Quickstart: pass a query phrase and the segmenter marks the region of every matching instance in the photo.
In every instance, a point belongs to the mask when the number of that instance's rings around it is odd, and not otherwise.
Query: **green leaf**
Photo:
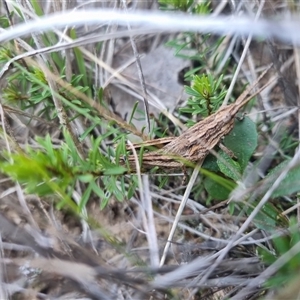
[[[272,232],[276,229],[276,225],[278,213],[277,209],[270,203],[266,203],[254,218],[253,222],[258,229],[264,230],[268,232]],[[253,209],[252,207],[249,207],[247,211],[248,216],[252,213]]]
[[[290,226],[291,238],[290,245],[291,247],[295,245],[299,242],[300,242],[300,232],[299,232],[297,223],[298,223],[295,217],[291,217],[290,222]]]
[[[214,172],[216,173],[220,171],[219,166],[218,168],[217,160],[215,156],[211,154],[208,154],[203,163],[202,168],[212,172]]]
[[[217,160],[217,163],[220,169],[220,170],[223,174],[237,182],[238,181],[241,179],[241,168],[238,162],[234,161],[228,154],[222,151],[219,152],[220,159]]]
[[[224,156],[223,158],[225,159],[225,157],[231,160],[231,164],[229,161],[231,168],[229,168],[227,164],[225,164],[218,160],[214,155],[210,154],[207,156],[202,166],[202,168],[210,172],[206,175],[208,177],[204,181],[204,186],[207,191],[211,197],[216,199],[221,200],[227,199],[230,193],[235,186],[233,182],[218,175],[215,173],[219,173],[220,171],[227,176],[235,180],[237,176],[236,177],[230,169],[236,170],[240,173],[240,166],[224,153],[220,151],[220,156]],[[212,175],[210,174],[214,174],[214,178]]]
[[[102,210],[107,206],[109,199],[109,197],[105,197],[107,198],[103,198],[101,201],[100,206],[100,210]],[[109,195],[110,197],[110,194]]]
[[[128,123],[133,125],[132,121],[136,112],[136,111],[138,107],[139,102],[137,100],[134,105],[130,116],[129,121]]]
[[[115,166],[111,166],[109,169],[103,170],[103,174],[106,175],[119,175],[124,174],[127,170],[128,169],[122,166],[117,166],[117,165]]]
[[[204,180],[204,186],[209,195],[214,199],[219,200],[223,200],[228,199],[231,190],[229,190],[216,181],[210,178],[206,177]]]
[[[49,159],[49,157],[46,153],[38,152],[32,157],[27,156],[20,154],[11,155],[12,163],[2,162],[0,164],[1,171],[9,175],[12,179],[25,185],[25,191],[28,193],[34,193],[42,196],[47,194],[56,193],[58,188],[62,194],[73,179],[69,174],[73,172],[61,162],[58,152],[54,152],[54,157]],[[58,164],[56,165],[51,165],[52,161]]]
[[[94,122],[93,122],[90,127],[87,128],[80,136],[79,141],[81,142],[88,136],[90,136],[92,131],[93,131],[95,127],[99,125],[98,123]]]
[[[89,185],[86,188],[81,198],[79,205],[79,209],[80,211],[85,207],[87,203],[90,198],[91,193],[93,189],[94,181],[91,181]]]
[[[119,162],[121,158],[125,156],[126,155],[126,151],[125,138],[123,135],[118,141],[118,142],[115,152],[115,158],[116,162]]]
[[[94,178],[95,177],[91,174],[82,174],[84,175],[79,175],[78,178],[81,182],[86,183],[87,183],[91,182]]]
[[[78,77],[82,80],[84,86],[86,87],[89,86],[88,78],[86,69],[85,62],[83,55],[80,49],[81,48],[74,47],[73,50],[76,59],[76,63],[80,73],[82,76],[82,78]],[[72,28],[71,30],[70,28],[70,37],[75,40],[76,40],[77,36],[76,30]],[[90,96],[91,96],[90,90],[89,89],[87,95]]]
[[[135,185],[130,185],[127,193],[127,199],[131,199],[133,196],[135,192],[136,185],[134,184]]]
[[[232,216],[235,210],[235,204],[233,201],[229,203],[228,208],[229,208],[229,212]]]
[[[199,93],[200,92],[196,91],[189,86],[185,86],[185,92],[190,95],[192,96],[199,97]]]
[[[296,165],[295,167],[291,169],[285,177],[280,183],[276,190],[273,192],[272,197],[290,196],[291,195],[295,193],[300,191],[300,184],[299,186],[300,178],[300,166]],[[278,177],[282,170],[286,167],[290,160],[286,160],[276,167],[269,173],[265,179],[265,180],[269,181],[267,187],[271,186]]]
[[[225,146],[233,152],[237,159],[237,161],[241,167],[241,172],[245,169],[249,161],[257,146],[257,142],[258,136],[255,124],[250,118],[246,117],[241,121],[236,121],[233,130],[225,137],[223,142]]]
[[[221,200],[227,199],[230,192],[235,188],[236,184],[230,180],[229,180],[214,173],[204,169],[202,167],[200,172],[206,176],[204,183],[205,188],[211,197],[216,199]]]
[[[92,189],[97,196],[101,199],[105,198],[105,195],[103,191],[95,182],[94,180],[91,184]]]

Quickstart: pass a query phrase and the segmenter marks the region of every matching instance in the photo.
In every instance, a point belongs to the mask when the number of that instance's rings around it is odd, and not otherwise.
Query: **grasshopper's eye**
[[[244,119],[246,115],[245,111],[244,113],[238,113],[240,114],[236,115],[236,118],[235,116],[236,120],[240,121],[244,121],[242,120]]]

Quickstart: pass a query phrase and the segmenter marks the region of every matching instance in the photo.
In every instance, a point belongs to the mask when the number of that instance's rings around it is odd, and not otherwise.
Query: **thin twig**
[[[251,42],[253,34],[251,33],[250,33],[244,46],[243,52],[238,65],[236,69],[230,85],[228,89],[227,93],[223,102],[222,106],[226,106],[232,93],[233,89],[237,79],[239,73],[245,58]],[[265,1],[263,1],[265,0],[261,1],[259,8],[255,17],[254,22],[258,22],[257,21],[260,15]]]
[[[173,237],[179,221],[181,216],[189,197],[191,191],[193,187],[201,167],[202,163],[203,162],[199,162],[194,169],[188,185],[186,189],[183,197],[177,212],[176,215],[175,219],[170,231],[167,242],[164,249],[162,257],[160,263],[160,267],[164,264],[170,245],[172,242]]]
[[[135,58],[136,65],[140,82],[142,90],[142,95],[145,112],[146,121],[148,128],[148,129],[149,134],[151,129],[150,126],[149,110],[148,95],[146,87],[145,82],[145,81],[142,69],[140,58],[136,44],[133,36],[131,32],[131,26],[129,22],[127,25],[131,44]],[[127,5],[125,0],[122,1],[124,7],[124,11],[127,13],[128,12],[127,7]]]

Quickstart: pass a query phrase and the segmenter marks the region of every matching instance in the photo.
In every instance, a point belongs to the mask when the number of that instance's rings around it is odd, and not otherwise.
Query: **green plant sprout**
[[[224,86],[221,90],[220,86],[224,77],[222,75],[218,80],[214,80],[213,76],[211,74],[207,75],[201,75],[203,76],[195,75],[192,76],[191,86],[185,86],[185,90],[187,94],[191,96],[188,100],[186,107],[180,108],[180,112],[195,115],[199,115],[203,117],[207,117],[217,111],[220,106],[226,95],[226,90]],[[195,125],[195,122],[189,120],[187,124],[189,126]]]

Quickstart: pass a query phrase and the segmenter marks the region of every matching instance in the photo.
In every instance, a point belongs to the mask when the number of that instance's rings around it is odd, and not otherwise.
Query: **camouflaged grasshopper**
[[[248,97],[247,96],[258,84],[268,71],[270,68],[269,66],[257,79],[253,84],[247,87],[245,91],[241,94],[235,102],[225,107],[221,107],[218,111],[197,123],[185,131],[184,133],[177,137],[170,137],[152,140],[137,144],[133,144],[136,149],[145,146],[152,146],[150,145],[160,146],[164,145],[162,148],[156,151],[151,151],[143,154],[141,170],[145,171],[157,166],[167,172],[176,169],[181,169],[186,162],[190,162],[194,164],[204,160],[205,158],[217,144],[219,144],[222,138],[226,135],[233,129],[235,117],[241,108],[270,84],[269,82],[261,88]],[[128,160],[130,167],[134,172],[135,169],[135,160],[133,155],[129,155]]]

